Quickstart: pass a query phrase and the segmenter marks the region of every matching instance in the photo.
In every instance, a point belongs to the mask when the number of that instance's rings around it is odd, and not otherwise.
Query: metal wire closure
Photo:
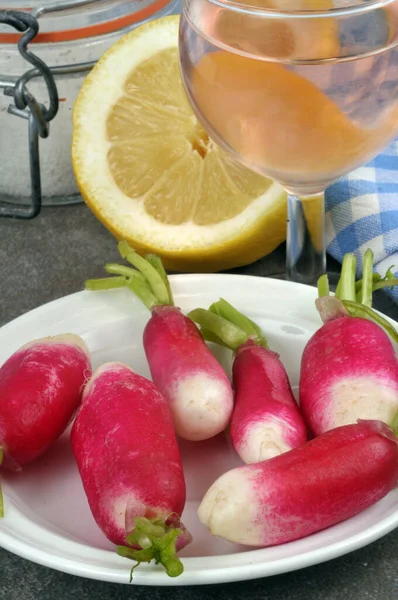
[[[39,148],[39,138],[46,138],[49,134],[49,123],[56,117],[58,110],[58,95],[54,76],[76,74],[89,72],[96,64],[95,60],[83,63],[48,67],[44,62],[28,50],[28,45],[39,33],[38,19],[42,16],[101,3],[106,0],[55,0],[50,4],[39,5],[30,12],[26,12],[7,10],[0,10],[0,24],[10,25],[16,30],[23,34],[19,40],[18,47],[20,53],[34,68],[29,70],[16,81],[0,73],[0,94],[2,89],[4,95],[12,97],[14,102],[8,108],[8,113],[28,120],[30,173],[31,181],[31,205],[17,205],[6,200],[2,202],[0,197],[0,217],[10,217],[26,219],[31,219],[40,213],[42,201]],[[43,77],[47,87],[49,99],[48,108],[37,101],[29,91],[28,84],[35,77]],[[121,32],[127,32],[130,28],[126,26]],[[0,173],[1,171],[1,156],[0,158]]]
[[[85,6],[87,5],[94,4],[98,2],[98,0],[63,0],[62,2],[58,1],[57,4],[39,6],[34,9],[31,14],[36,18],[48,13],[62,11]]]
[[[42,201],[40,169],[39,138],[47,138],[49,134],[49,123],[58,114],[59,102],[57,89],[52,72],[45,63],[28,49],[28,45],[35,37],[40,29],[36,18],[30,14],[18,11],[7,11],[0,11],[0,24],[10,25],[19,32],[23,33],[18,43],[18,50],[22,57],[34,67],[16,81],[6,79],[0,80],[0,87],[5,95],[13,98],[14,104],[8,107],[8,113],[28,120],[30,169],[31,183],[31,205],[14,205],[4,202],[0,203],[0,217],[8,217],[26,219],[32,219],[40,213]],[[47,88],[49,100],[48,109],[44,104],[39,103],[27,87],[28,81],[40,75],[44,80]]]

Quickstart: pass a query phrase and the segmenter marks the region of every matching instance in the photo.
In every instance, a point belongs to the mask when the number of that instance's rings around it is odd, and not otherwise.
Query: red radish
[[[21,347],[0,367],[0,460],[3,469],[18,470],[44,453],[66,429],[79,405],[84,385],[91,375],[91,364],[87,348],[83,340],[78,335],[67,334],[35,340]],[[2,512],[2,504],[0,499],[0,515]]]
[[[143,338],[145,351],[153,380],[167,399],[174,418],[174,424],[177,434],[186,439],[196,441],[210,438],[224,430],[228,424],[233,404],[233,393],[228,379],[221,366],[211,353],[194,323],[177,308],[168,306],[155,306],[152,310],[152,316],[145,329]]]
[[[386,326],[388,332],[397,337],[393,327],[370,308],[372,289],[372,252],[366,251],[364,265],[364,279],[355,286],[355,257],[351,254],[346,255],[343,262],[341,281],[336,291],[336,297],[329,297],[326,276],[319,281],[319,292],[321,296],[317,301],[317,305],[325,324],[312,336],[305,348],[302,356],[300,380],[300,406],[311,430],[316,435],[338,426],[356,422],[359,419],[376,419],[388,423],[398,410],[398,365],[393,346],[388,336],[379,325]],[[395,283],[387,279],[386,284],[391,285]],[[356,301],[361,300],[363,305]],[[377,283],[376,288],[381,286]]]
[[[361,421],[334,429],[308,442],[300,447],[266,461],[233,469],[219,477],[205,495],[198,509],[199,520],[215,535],[236,543],[263,547],[281,544],[302,538],[350,518],[379,501],[393,489],[398,480],[398,447],[397,440],[391,428],[380,421]]]
[[[152,315],[145,328],[143,339],[145,353],[150,369],[152,379],[168,402],[173,416],[175,431],[184,439],[195,441],[204,440],[215,436],[226,428],[230,419],[233,407],[233,392],[229,381],[222,367],[210,351],[197,327],[174,304],[168,280],[160,259],[152,254],[143,259],[125,242],[120,242],[119,247],[120,254],[139,270],[116,264],[106,265],[107,272],[117,274],[118,277],[86,281],[86,289],[95,290],[127,285],[143,302],[151,310]]]
[[[180,522],[180,517],[185,505],[186,495],[185,481],[170,411],[166,401],[154,384],[121,363],[108,363],[103,365],[94,373],[84,392],[82,404],[72,427],[71,443],[91,511],[98,525],[111,542],[119,546],[118,553],[139,562],[161,562],[170,576],[177,576],[183,571],[182,563],[174,553],[191,541],[191,537]]]
[[[71,420],[79,405],[84,385],[91,375],[91,363],[85,342],[78,335],[66,334],[36,340],[22,346],[0,367],[0,437],[3,454],[2,468],[16,470],[40,456],[63,432]]]
[[[235,449],[244,462],[253,463],[268,459],[304,444],[307,440],[307,427],[292,392],[288,376],[278,354],[269,349],[267,341],[259,327],[224,300],[221,299],[210,307],[209,311],[197,309],[189,313],[190,317],[202,326],[202,332],[207,339],[226,346],[235,351],[233,366],[233,380],[235,391],[235,404],[231,420],[230,433],[232,443]]]
[[[230,432],[233,445],[244,462],[249,463],[262,461],[302,445],[307,441],[307,428],[292,392],[289,380],[285,369],[278,355],[270,350],[257,346],[253,341],[249,341],[238,349],[233,366],[233,377],[236,394],[236,402],[231,421],[231,427]]]

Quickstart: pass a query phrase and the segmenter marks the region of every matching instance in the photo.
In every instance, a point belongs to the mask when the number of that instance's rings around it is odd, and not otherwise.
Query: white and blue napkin
[[[331,185],[326,193],[326,222],[327,252],[340,263],[347,252],[353,252],[357,258],[357,275],[361,276],[363,256],[367,248],[371,248],[374,254],[374,271],[383,276],[391,265],[395,277],[398,278],[398,137],[390,146],[370,162]],[[386,292],[398,302],[398,287],[392,289],[385,288]]]

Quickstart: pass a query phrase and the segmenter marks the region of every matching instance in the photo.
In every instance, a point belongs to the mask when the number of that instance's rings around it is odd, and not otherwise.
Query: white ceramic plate
[[[176,579],[169,578],[159,566],[141,565],[135,572],[134,583],[148,585],[185,585],[219,583],[269,576],[302,568],[337,557],[366,545],[383,536],[398,526],[398,489],[369,509],[338,525],[298,541],[266,549],[256,549],[236,545],[211,536],[197,518],[196,511],[202,496],[213,481],[226,470],[241,463],[222,434],[209,442],[181,443],[187,483],[187,503],[182,519],[193,535],[195,541],[183,551],[184,574]],[[34,562],[75,575],[125,584],[129,582],[130,562],[116,555],[114,548],[97,527],[89,509],[69,445],[67,433],[49,452],[21,474],[3,477],[6,515],[0,524],[0,546]],[[149,376],[142,345],[142,333],[149,314],[127,289],[105,292],[80,292],[50,303],[24,315],[0,329],[0,365],[22,344],[34,338],[65,332],[79,333],[86,341],[92,354],[94,368],[109,360],[121,360],[143,375]],[[289,374],[293,386],[297,386],[301,354],[309,337],[321,324],[314,305],[316,288],[270,279],[229,275],[179,275],[171,277],[176,303],[185,311],[199,306],[205,307],[222,296],[259,323],[267,334],[272,348],[279,352]],[[221,352],[218,356],[228,369],[229,354]]]

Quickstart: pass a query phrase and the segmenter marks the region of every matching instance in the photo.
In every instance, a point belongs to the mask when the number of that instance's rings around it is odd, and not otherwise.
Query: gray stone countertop
[[[329,562],[291,573],[252,581],[214,586],[157,588],[107,583],[72,576],[43,567],[0,549],[0,600],[122,600],[127,599],[140,600],[149,597],[154,600],[305,600],[398,600],[398,529],[381,539],[364,548]],[[115,240],[82,204],[67,207],[45,208],[39,217],[29,222],[0,219],[0,326],[37,306],[68,294],[81,290],[85,278],[103,276],[103,264],[118,258]],[[250,266],[233,270],[234,272],[264,276],[283,271],[284,252],[282,247],[270,256]],[[376,307],[398,320],[398,307],[381,292],[377,298]],[[336,264],[331,261],[329,268],[336,270]]]

